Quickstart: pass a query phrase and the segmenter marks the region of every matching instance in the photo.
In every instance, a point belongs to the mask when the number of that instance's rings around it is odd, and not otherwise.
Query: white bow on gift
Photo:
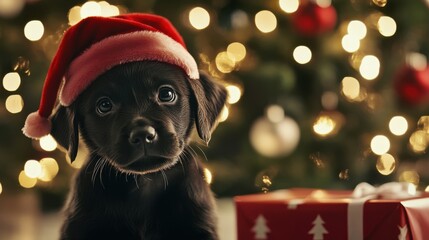
[[[374,199],[401,199],[410,198],[418,196],[418,194],[414,185],[410,183],[400,182],[392,182],[386,183],[378,187],[375,187],[365,182],[364,182],[357,185],[354,190],[352,194],[352,198],[350,203],[348,206],[348,240],[363,240],[363,211],[364,203],[369,200]]]
[[[402,199],[414,197],[417,195],[416,188],[413,184],[405,182],[392,182],[386,183],[378,187],[374,187],[374,186],[365,182],[362,182],[356,186],[352,194],[353,198],[358,198],[363,199],[361,198],[372,199]]]

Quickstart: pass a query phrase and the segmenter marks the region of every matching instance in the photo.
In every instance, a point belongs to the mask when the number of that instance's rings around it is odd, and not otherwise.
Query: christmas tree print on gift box
[[[313,226],[314,225],[309,232],[309,234],[313,235],[313,240],[322,240],[324,239],[323,235],[328,233],[328,231],[324,228],[323,224],[325,223],[319,214],[313,222]]]

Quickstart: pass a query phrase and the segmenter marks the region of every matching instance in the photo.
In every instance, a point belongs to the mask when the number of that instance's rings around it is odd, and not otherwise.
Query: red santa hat
[[[49,119],[58,97],[61,105],[68,106],[99,76],[116,65],[134,61],[151,60],[169,63],[181,67],[190,79],[199,79],[199,74],[197,64],[186,48],[184,41],[178,32],[168,20],[160,16],[149,14],[125,14],[113,17],[90,17],[82,20],[77,24],[69,28],[65,33],[56,54],[51,63],[44,84],[38,111],[30,114],[27,118],[23,130],[26,136],[37,139],[50,133],[51,129],[51,123]]]

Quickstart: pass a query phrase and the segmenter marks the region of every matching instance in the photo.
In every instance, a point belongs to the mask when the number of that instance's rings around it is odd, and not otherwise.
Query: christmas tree
[[[394,180],[411,182],[423,190],[429,183],[429,164],[426,153],[429,130],[429,100],[429,70],[426,59],[429,54],[429,2],[422,0],[401,1],[371,0],[332,1],[328,0],[283,0],[261,1],[254,0],[170,1],[134,1],[126,0],[106,1],[0,0],[0,77],[2,84],[0,91],[0,187],[2,194],[33,189],[45,196],[50,207],[61,201],[68,189],[70,176],[79,165],[79,160],[71,165],[52,139],[29,140],[20,133],[27,114],[37,109],[45,74],[65,29],[86,17],[94,15],[109,16],[127,12],[153,12],[167,17],[173,22],[184,37],[189,49],[201,68],[226,85],[231,96],[208,148],[197,142],[198,155],[207,159],[206,177],[219,197],[291,187],[351,188],[362,181],[376,184]]]

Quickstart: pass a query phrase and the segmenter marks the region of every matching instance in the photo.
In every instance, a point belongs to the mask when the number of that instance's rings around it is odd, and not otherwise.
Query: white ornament
[[[406,240],[408,229],[406,225],[404,227],[398,226],[399,230],[400,230],[400,234],[398,236],[398,240]]]
[[[252,230],[255,234],[255,237],[253,237],[257,240],[263,240],[268,239],[267,237],[267,233],[271,232],[267,225],[267,222],[263,215],[261,215],[263,214],[259,215],[255,221],[255,224]]]
[[[323,224],[325,223],[319,214],[313,222],[313,228],[307,233],[313,235],[313,240],[322,240],[324,239],[323,235],[328,233],[328,231],[324,228]]]
[[[250,131],[250,141],[255,150],[266,157],[279,157],[288,155],[294,151],[298,144],[300,139],[300,129],[296,121],[291,118],[283,115],[283,110],[279,113],[279,106],[270,106],[267,111],[267,115],[256,120]]]

